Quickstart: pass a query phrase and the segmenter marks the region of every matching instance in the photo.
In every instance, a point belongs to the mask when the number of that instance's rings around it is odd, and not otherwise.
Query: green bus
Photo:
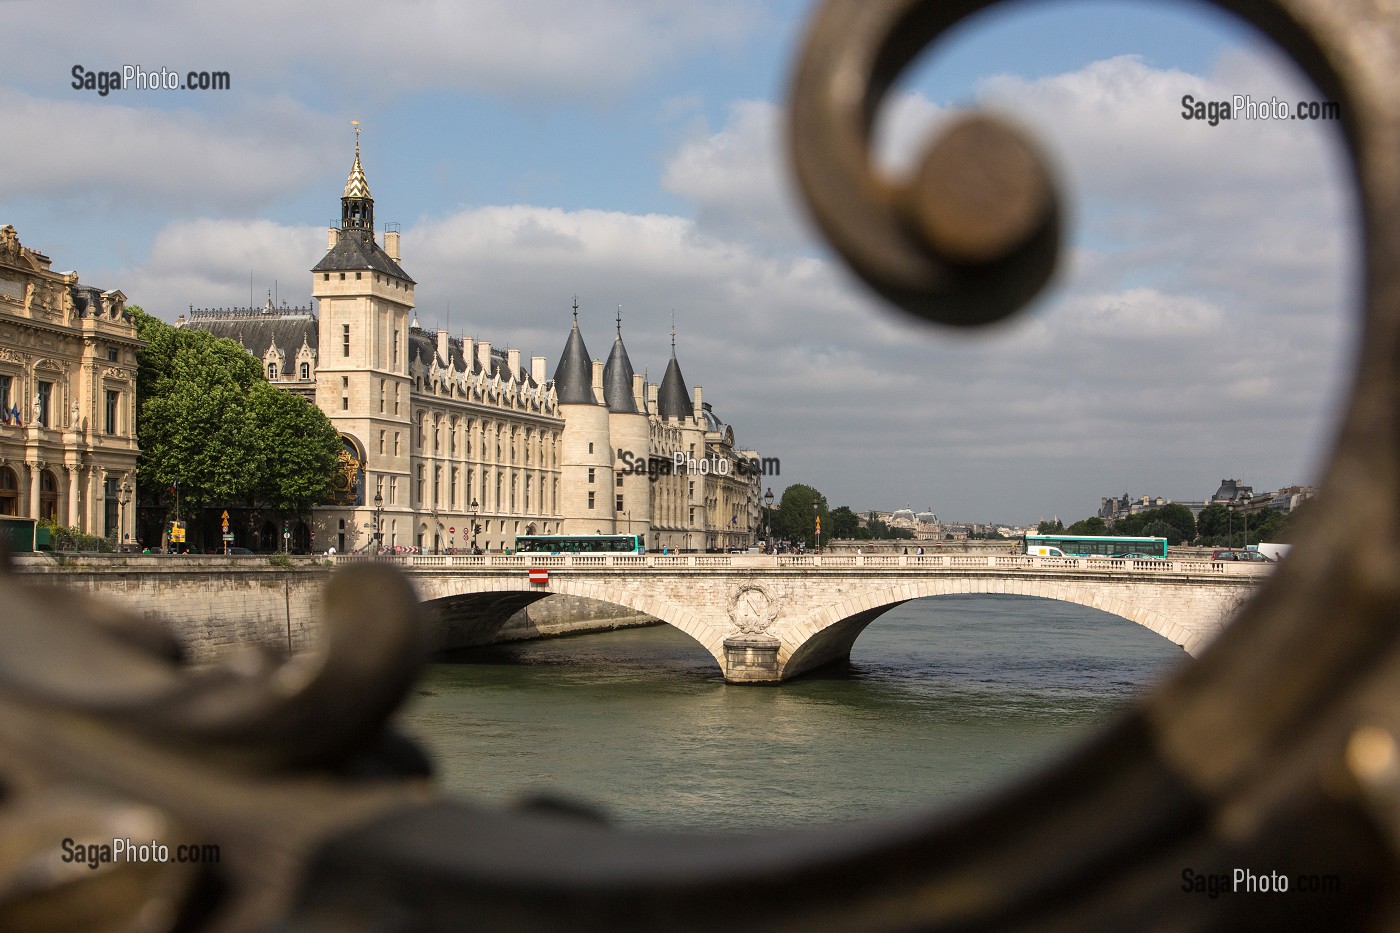
[[[1068,535],[1036,535],[1026,534],[1023,541],[1025,554],[1035,556],[1072,557],[1095,557],[1129,559],[1166,559],[1168,544],[1166,538],[1158,537],[1080,536]]]
[[[522,535],[515,538],[515,549],[517,553],[573,554],[640,554],[644,552],[642,536],[631,534],[615,535]]]

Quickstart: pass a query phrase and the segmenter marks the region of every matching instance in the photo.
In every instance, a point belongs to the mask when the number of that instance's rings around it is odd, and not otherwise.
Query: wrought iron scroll
[[[560,805],[499,813],[437,798],[422,779],[422,759],[384,724],[420,663],[414,592],[387,567],[357,565],[329,584],[324,645],[305,659],[246,654],[213,669],[183,665],[176,640],[97,601],[0,575],[0,928],[38,930],[716,930],[744,931],[1400,929],[1400,548],[1400,265],[1400,31],[1393,1],[1235,0],[1223,4],[1274,38],[1341,107],[1363,210],[1366,289],[1358,376],[1316,512],[1291,557],[1209,652],[1087,747],[1016,789],[963,813],[914,815],[896,822],[749,838],[620,832]],[[1051,176],[1027,138],[988,117],[972,117],[933,147],[916,182],[898,185],[875,174],[868,153],[871,117],[900,70],[952,23],[989,3],[844,0],[826,3],[814,17],[795,80],[791,134],[799,175],[817,220],[858,273],[899,306],[928,319],[967,326],[1011,314],[1043,285],[1053,266],[1059,212]],[[222,846],[219,864],[76,867],[59,859],[62,837],[96,840],[112,835],[208,841]],[[1235,869],[1337,879],[1337,889],[1215,898],[1183,889],[1183,870],[1210,875]],[[1385,546],[1355,548],[1360,531]]]

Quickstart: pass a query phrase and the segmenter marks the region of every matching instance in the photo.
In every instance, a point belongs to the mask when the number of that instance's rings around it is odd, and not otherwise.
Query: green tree
[[[250,495],[256,503],[286,516],[304,514],[314,506],[328,500],[332,490],[333,474],[342,445],[339,434],[321,411],[300,397],[278,389],[263,381],[252,385],[247,402],[246,412],[256,443],[256,480]]]
[[[1064,533],[1065,529],[1061,521],[1057,518],[1053,520],[1041,520],[1037,527],[1037,534],[1043,535]]]
[[[1094,516],[1075,522],[1063,531],[1069,535],[1105,536],[1111,533],[1104,519]]]
[[[804,542],[807,546],[813,546],[815,537],[815,520],[818,515],[822,518],[823,538],[829,538],[829,523],[826,502],[818,490],[805,484],[795,484],[785,489],[774,515],[775,534],[780,539]]]
[[[848,506],[842,506],[830,511],[830,528],[823,530],[833,539],[850,539],[861,538],[861,530],[859,518]]]
[[[132,306],[139,336],[148,344],[138,355],[138,442],[142,450],[137,478],[148,490],[169,490],[178,483],[180,501],[192,507],[247,503],[289,514],[302,513],[328,496],[339,447],[338,436],[324,414],[303,399],[276,389],[266,382],[261,365],[238,344],[195,329],[174,328]]]

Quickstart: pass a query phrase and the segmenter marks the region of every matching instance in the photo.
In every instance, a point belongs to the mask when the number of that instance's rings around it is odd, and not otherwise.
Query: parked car
[[[253,551],[245,547],[229,547],[226,553],[230,556],[246,556],[253,555]]]

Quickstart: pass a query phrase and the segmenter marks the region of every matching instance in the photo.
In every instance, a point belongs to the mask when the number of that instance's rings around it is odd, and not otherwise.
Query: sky
[[[749,0],[436,0],[212,4],[135,0],[97,13],[75,0],[0,0],[0,124],[6,128],[0,220],[63,268],[171,322],[188,308],[310,302],[311,268],[324,252],[361,123],[361,152],[379,223],[397,222],[422,324],[559,360],[576,296],[584,338],[598,359],[609,353],[618,306],[631,362],[658,382],[669,357],[673,315],[681,370],[745,445],[781,461],[773,492],[799,481],[819,488],[833,508],[933,510],[942,520],[1021,523],[1092,516],[1105,495],[1201,500],[1229,476],[1264,490],[1319,481],[1347,389],[1358,332],[1356,209],[1335,122],[1184,120],[1180,99],[1316,101],[1323,98],[1269,43],[1238,22],[1196,5],[1083,2],[1015,4],[972,18],[923,55],[890,93],[878,120],[877,163],[894,178],[914,164],[929,134],[955,111],[982,106],[1021,122],[1049,153],[1068,214],[1063,253],[1051,288],[1013,319],[984,332],[950,331],[892,311],[847,272],[808,222],[792,184],[782,127],[787,87],[811,5]],[[226,71],[228,90],[75,89],[76,72]]]

